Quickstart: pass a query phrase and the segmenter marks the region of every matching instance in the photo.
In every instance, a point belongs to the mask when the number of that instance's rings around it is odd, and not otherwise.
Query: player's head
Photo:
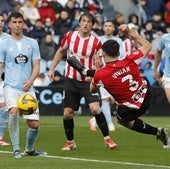
[[[86,17],[92,22],[92,25],[94,25],[95,21],[95,17],[90,13],[88,12],[86,12],[82,14],[79,19],[79,24],[85,16]]]
[[[23,15],[19,12],[13,12],[9,15],[8,20],[10,22],[12,18],[18,18],[16,19],[21,18],[24,22],[24,18]]]
[[[109,36],[112,35],[113,35],[113,34],[116,29],[115,25],[112,20],[106,20],[103,25],[103,30],[105,34]]]
[[[17,36],[17,39],[19,35],[21,39],[21,36],[22,38],[24,25],[24,20],[23,15],[19,12],[12,12],[9,17],[8,20],[8,24],[11,31],[11,35],[14,36],[14,35]],[[16,38],[15,36],[14,38]]]
[[[119,56],[120,52],[119,54],[119,48],[120,46],[118,42],[114,40],[107,40],[107,41],[103,43],[102,49],[105,54],[109,57],[115,57]]]

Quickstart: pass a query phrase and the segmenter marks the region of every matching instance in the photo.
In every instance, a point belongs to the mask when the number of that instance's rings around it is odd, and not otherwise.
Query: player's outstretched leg
[[[121,123],[120,121],[118,122],[126,127],[141,133],[147,134],[151,134],[156,136],[157,140],[160,140],[163,144],[163,148],[170,148],[170,139],[168,135],[168,129],[164,128],[158,128],[150,125],[146,123],[140,119],[136,119],[135,121],[134,119],[133,125],[134,126],[130,127],[127,122],[125,125],[125,123]],[[132,123],[131,124],[133,123],[131,122],[129,122],[129,124]]]
[[[85,69],[87,69],[85,67],[81,65],[81,64],[77,59],[73,57],[69,57],[67,60],[67,61],[69,64],[71,66],[77,70],[81,75],[83,71]]]
[[[88,76],[93,77],[95,72],[95,70],[89,70],[82,65],[81,64],[77,59],[73,57],[69,57],[67,60],[67,61],[69,64],[71,66],[76,69],[79,73],[85,76]]]
[[[158,131],[156,136],[157,140],[158,140],[162,141],[163,145],[163,148],[168,149],[166,148],[170,148],[170,139],[168,135],[168,129],[166,128],[158,128]]]

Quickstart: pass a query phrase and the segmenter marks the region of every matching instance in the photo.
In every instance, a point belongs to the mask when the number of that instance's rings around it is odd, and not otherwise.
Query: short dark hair
[[[19,12],[13,12],[9,15],[8,20],[9,21],[10,21],[12,17],[17,18],[22,18],[23,22],[24,20],[24,19],[23,15]]]
[[[114,20],[109,20],[109,19],[103,22],[105,23],[110,22],[115,26],[114,22],[112,21]]]
[[[83,16],[86,16],[90,21],[91,19],[93,26],[95,22],[95,17],[90,13],[89,12],[85,12],[80,16],[79,21],[80,23],[81,21]]]
[[[119,48],[120,46],[118,42],[114,40],[107,40],[107,41],[103,43],[102,50],[109,56],[113,57],[118,55],[119,53]]]

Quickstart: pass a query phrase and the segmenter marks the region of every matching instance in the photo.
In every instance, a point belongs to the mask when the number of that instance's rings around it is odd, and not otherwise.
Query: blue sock
[[[37,137],[39,129],[28,128],[28,129],[26,137],[26,144],[25,149],[26,151],[30,151],[34,150],[35,141]]]
[[[19,143],[19,124],[18,119],[19,121],[19,115],[9,114],[8,128],[10,137],[11,139],[12,144],[13,148],[13,151],[18,150],[20,150]]]
[[[0,138],[3,138],[4,137],[4,133],[7,126],[8,120],[8,113],[6,109],[6,107],[2,107],[4,108],[0,108]]]

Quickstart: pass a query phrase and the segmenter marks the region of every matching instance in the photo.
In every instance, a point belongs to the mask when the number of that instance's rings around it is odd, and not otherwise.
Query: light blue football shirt
[[[0,62],[4,63],[5,67],[3,68],[5,68],[4,73],[5,71],[5,76],[4,85],[10,86],[19,90],[22,90],[23,88],[23,83],[28,80],[29,80],[32,73],[32,60],[39,60],[40,58],[40,54],[39,47],[37,41],[31,38],[24,36],[23,37],[21,40],[16,40],[14,39],[10,36],[5,42],[1,43],[0,52]]]
[[[1,44],[6,42],[7,38],[11,36],[10,35],[6,33],[2,32],[2,34],[0,36],[0,47],[1,49]],[[4,71],[4,67],[2,71],[3,73]]]
[[[161,51],[162,51],[162,57],[165,57],[165,62],[164,75],[168,76],[169,78],[170,76],[170,34],[164,34],[161,38],[159,43],[158,46],[158,50]]]
[[[2,32],[2,34],[0,36],[0,43],[3,42],[5,42],[6,41],[9,36],[10,38],[10,35],[6,33]]]
[[[114,40],[118,42],[120,46],[119,50],[120,54],[120,57],[118,58],[122,59],[125,58],[125,51],[123,47],[123,43],[121,38],[114,36],[113,35],[110,39],[106,38],[103,34],[103,36],[100,36],[98,37],[102,43],[102,44],[108,40]]]

